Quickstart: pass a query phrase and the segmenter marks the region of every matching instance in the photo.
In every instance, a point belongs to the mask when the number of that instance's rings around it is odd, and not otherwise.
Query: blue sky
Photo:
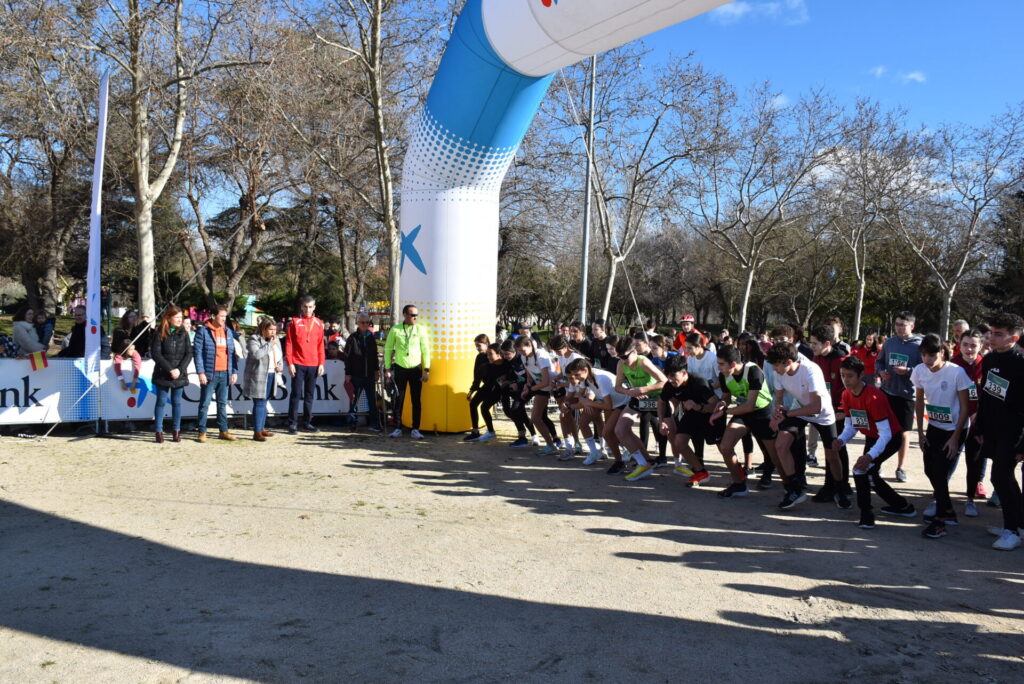
[[[696,58],[710,70],[724,75],[737,87],[744,88],[767,79],[790,100],[812,87],[823,86],[844,103],[862,96],[874,98],[887,107],[905,106],[911,123],[935,126],[946,121],[980,125],[1011,103],[1024,102],[1024,0],[739,0],[713,12],[674,26],[646,39],[654,60],[694,50]]]

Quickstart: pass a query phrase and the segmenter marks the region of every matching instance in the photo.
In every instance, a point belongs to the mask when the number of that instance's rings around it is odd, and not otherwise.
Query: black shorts
[[[527,402],[535,396],[550,397],[550,392],[546,390],[531,390],[527,397]]]
[[[710,414],[691,411],[684,411],[681,416],[677,414],[675,418],[676,434],[685,434],[698,439],[702,439],[712,426],[709,423]]]
[[[788,432],[796,436],[803,432],[804,428],[808,426],[813,427],[818,433],[821,443],[825,449],[830,449],[834,441],[838,436],[836,423],[825,425],[810,422],[799,417],[787,417],[779,427],[780,431]]]
[[[550,395],[557,399],[566,397],[566,388],[560,388]]]
[[[886,396],[898,423],[902,428],[904,432],[911,431],[913,427],[915,408],[915,403],[914,399],[891,395],[886,392]]]
[[[777,436],[777,432],[770,427],[771,418],[767,416],[758,416],[751,414],[733,416],[729,422],[730,425],[737,424],[747,427],[752,435],[762,441],[769,441],[774,440]]]

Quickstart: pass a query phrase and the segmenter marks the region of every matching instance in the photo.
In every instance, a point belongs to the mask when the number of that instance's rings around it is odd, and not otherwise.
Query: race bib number
[[[870,429],[870,420],[867,411],[854,409],[850,411],[850,416],[854,428],[860,430],[866,430]]]
[[[948,424],[952,424],[952,412],[950,407],[939,406],[928,404],[926,404],[925,407],[928,418],[930,422]]]
[[[658,399],[645,398],[647,399],[638,399],[638,410],[646,412],[652,412],[657,410]]]
[[[889,355],[889,365],[898,368],[907,368],[909,365],[909,356],[902,354],[893,353]]]
[[[969,400],[974,401],[978,400],[978,389],[975,383],[972,383],[968,389],[968,393]]]
[[[997,375],[992,371],[989,371],[984,388],[985,393],[1005,401],[1009,386],[1009,381]]]

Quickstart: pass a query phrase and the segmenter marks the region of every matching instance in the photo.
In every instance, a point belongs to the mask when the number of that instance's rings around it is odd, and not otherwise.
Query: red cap
[[[685,314],[678,320],[681,322],[695,322],[695,318],[693,315],[689,314]]]

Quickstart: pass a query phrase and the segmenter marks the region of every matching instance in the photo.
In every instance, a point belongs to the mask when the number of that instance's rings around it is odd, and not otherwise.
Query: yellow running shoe
[[[694,471],[685,463],[681,463],[680,465],[675,466],[674,471],[679,474],[689,478],[694,475]]]
[[[643,478],[654,472],[654,463],[650,462],[646,465],[639,465],[630,473],[624,478],[628,481],[635,481]]]

